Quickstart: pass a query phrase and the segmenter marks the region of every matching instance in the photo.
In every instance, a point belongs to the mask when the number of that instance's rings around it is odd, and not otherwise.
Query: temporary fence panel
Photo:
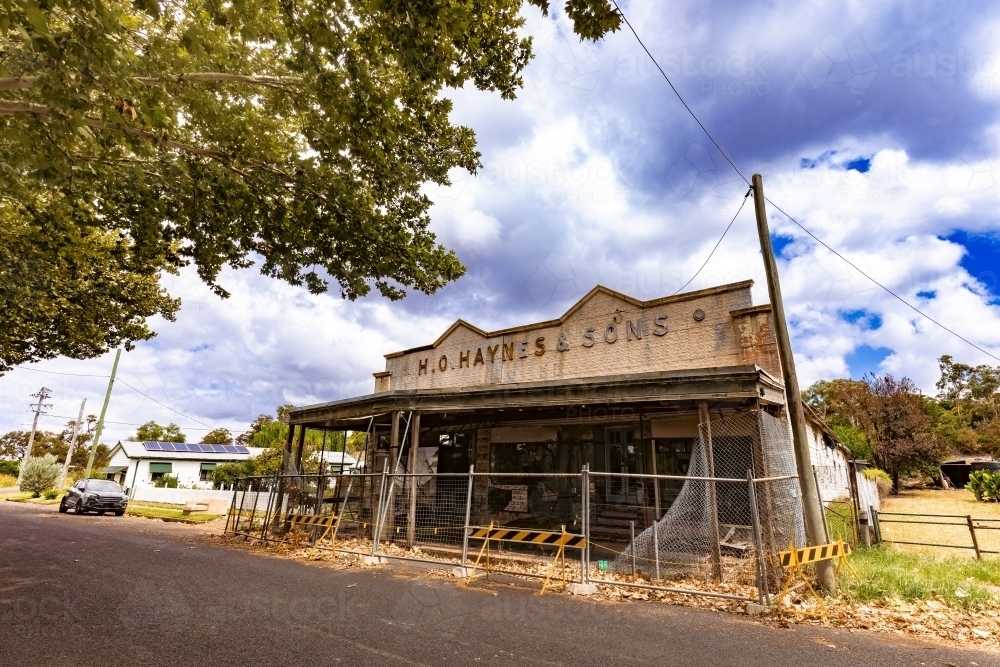
[[[233,517],[226,531],[275,544],[292,525],[289,516],[336,515],[332,532],[324,522],[316,522],[317,534],[327,538],[321,546],[361,554],[466,565],[485,545],[476,528],[491,527],[519,534],[564,533],[585,537],[584,548],[567,560],[569,578],[675,590],[678,579],[691,578],[718,582],[736,593],[684,591],[741,598],[757,598],[781,585],[777,552],[805,542],[798,483],[787,423],[762,411],[734,415],[702,425],[685,475],[648,475],[582,471],[570,474],[485,472],[422,474],[380,472],[337,475],[283,475],[237,479],[233,493]],[[489,541],[490,571],[544,577],[560,547],[545,540]],[[269,494],[266,507],[244,511],[240,506],[249,493]]]
[[[656,573],[672,578],[695,577],[725,584],[757,586],[759,568],[769,568],[772,582],[777,580],[781,570],[769,556],[792,544],[803,545],[805,540],[800,498],[787,423],[764,412],[746,412],[702,424],[685,478],[643,475],[620,476],[607,473],[590,473],[593,478],[612,477],[618,481],[592,485],[590,507],[591,565],[593,577],[608,573],[643,578]],[[650,512],[653,479],[682,481],[680,493],[658,521]],[[755,479],[752,506],[748,474]],[[614,494],[604,489],[626,490],[625,496]]]

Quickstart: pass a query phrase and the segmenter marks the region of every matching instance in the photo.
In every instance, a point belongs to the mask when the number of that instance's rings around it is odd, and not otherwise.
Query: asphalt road
[[[555,595],[539,597],[527,588],[497,585],[490,590],[465,590],[452,581],[430,578],[419,573],[381,568],[338,570],[257,555],[211,543],[197,534],[197,529],[135,518],[59,515],[52,509],[0,502],[0,665],[410,665],[564,665],[573,667],[630,665],[740,667],[839,667],[919,665],[1000,665],[1000,655],[908,641],[880,635],[797,626],[779,629],[762,626],[744,617],[652,603],[611,604]]]

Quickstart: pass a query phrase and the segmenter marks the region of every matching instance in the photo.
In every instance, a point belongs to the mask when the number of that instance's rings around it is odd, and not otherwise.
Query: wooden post
[[[713,578],[716,583],[720,583],[722,578],[721,561],[721,537],[718,519],[718,510],[716,482],[710,480],[708,487],[710,538],[712,551],[711,558],[713,573]],[[708,470],[708,477],[715,477],[713,444],[708,406],[706,402],[699,402],[699,421],[706,438],[706,450]]]
[[[978,541],[973,522],[971,515],[967,515],[967,523],[970,533],[975,551],[976,556],[977,560],[982,560],[982,558]]]
[[[407,545],[411,550],[415,543],[415,533],[417,494],[418,487],[417,480],[415,476],[418,458],[418,453],[420,442],[420,413],[415,412],[411,418],[410,450],[408,462],[409,482],[409,503],[407,519]]]
[[[753,174],[752,185],[758,231],[774,322],[775,333],[784,384],[786,404],[791,424],[798,478],[802,496],[804,520],[808,545],[820,545],[828,541],[824,523],[824,515],[812,466],[807,430],[781,292],[778,273],[767,222],[761,174]],[[832,594],[836,592],[837,584],[834,569],[829,561],[820,561],[815,564],[817,578],[821,586]]]
[[[60,491],[64,489],[69,466],[74,452],[78,437],[80,426],[82,422],[83,414],[87,398],[84,398],[81,403],[78,418],[74,424],[71,440],[61,472],[59,480],[56,488]],[[123,479],[123,487],[126,480]]]
[[[295,463],[295,467],[294,474],[298,475],[302,475],[302,461],[304,449],[304,445],[306,428],[305,424],[301,424],[299,427],[296,446]]]

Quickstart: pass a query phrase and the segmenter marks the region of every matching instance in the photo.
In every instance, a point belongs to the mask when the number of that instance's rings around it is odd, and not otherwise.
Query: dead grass
[[[889,513],[895,512],[928,515],[949,515],[957,517],[971,516],[975,519],[995,519],[999,521],[976,522],[977,529],[976,534],[981,550],[1000,552],[1000,503],[979,503],[970,492],[963,490],[912,490],[901,492],[899,496],[887,498],[882,509]],[[970,532],[963,518],[941,518],[925,516],[906,517],[880,514],[880,525],[883,540],[957,545],[970,548],[947,548],[906,545],[891,545],[892,549],[938,559],[949,557],[975,559]],[[895,523],[899,521],[934,521],[939,525],[912,523]],[[999,530],[979,529],[979,526],[993,526]],[[987,558],[997,558],[997,555],[983,555]]]

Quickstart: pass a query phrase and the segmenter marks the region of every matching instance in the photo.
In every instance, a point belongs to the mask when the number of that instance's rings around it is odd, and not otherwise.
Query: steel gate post
[[[281,483],[283,487],[284,478],[279,479],[279,474],[275,472],[275,477],[270,490],[261,532],[261,540],[266,541],[265,536],[271,523],[271,518],[272,505],[275,505],[275,520],[280,514],[280,508],[283,494],[276,494],[277,486]],[[256,501],[253,508],[256,509]],[[264,481],[262,476],[261,481]]]
[[[632,581],[635,582],[636,578],[636,565],[635,542],[635,521],[631,519],[630,524],[631,543],[630,541],[631,562],[632,570]]]
[[[256,499],[252,506],[251,516],[249,520],[246,532],[246,536],[250,538],[252,529],[253,531],[252,523],[255,517],[257,506],[257,502]]]
[[[589,583],[590,576],[589,574],[590,558],[590,503],[589,464],[584,464],[581,474],[583,479],[583,509],[584,523],[583,530],[585,541],[583,552],[584,568],[583,583]]]
[[[234,481],[233,490],[233,498],[230,507],[229,512],[224,530],[224,535],[228,534],[230,522],[233,517],[233,514],[236,508],[237,485]]]
[[[349,501],[349,496],[353,483],[353,478],[351,478],[347,487],[346,493],[343,504],[338,509],[338,515],[336,524],[331,539],[331,546],[334,545],[342,518]],[[341,477],[341,481],[338,485],[338,494],[341,482],[342,484],[342,475]]]
[[[375,509],[375,522],[373,525],[372,546],[371,557],[376,556],[381,530],[380,526],[383,500],[383,494],[385,490],[385,484],[388,468],[384,466],[381,480],[377,507]]]
[[[239,513],[235,517],[233,523],[233,529],[234,535],[239,533],[239,524],[242,517],[242,513],[245,502],[247,491],[247,487],[249,484],[249,480],[244,477],[243,484],[243,494],[241,497]],[[236,483],[234,483],[234,490],[236,486]],[[238,478],[236,482],[240,482]]]
[[[658,542],[658,521],[654,521],[652,526],[653,530],[654,557],[655,563],[655,577],[656,581],[660,581],[659,555]],[[658,480],[654,480],[655,483],[658,483]]]
[[[763,550],[759,516],[756,498],[755,482],[752,469],[748,469],[747,473],[748,481],[748,492],[756,554],[755,560],[757,575],[758,603],[770,605],[770,596]]]
[[[469,529],[471,514],[471,504],[474,480],[474,465],[470,465],[467,489],[467,495],[465,513],[465,517],[463,533],[463,539],[461,565],[464,569],[467,565]]]

